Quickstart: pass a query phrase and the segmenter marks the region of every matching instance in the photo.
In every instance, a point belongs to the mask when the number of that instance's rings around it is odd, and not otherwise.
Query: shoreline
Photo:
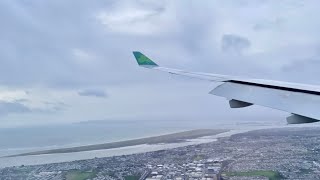
[[[187,139],[183,142],[168,143],[156,144],[143,144],[110,149],[97,150],[87,151],[68,153],[50,154],[32,155],[26,156],[4,157],[0,158],[0,168],[25,165],[36,165],[58,163],[67,162],[97,158],[100,158],[116,156],[136,154],[157,151],[170,149],[192,145],[207,143],[218,141],[219,138],[228,137],[232,135],[247,132],[251,130],[225,130],[224,132],[209,136],[204,136],[196,138],[191,139]]]
[[[184,131],[180,132],[161,135],[136,139],[127,140],[123,141],[113,142],[98,144],[80,146],[64,148],[51,149],[47,150],[36,151],[6,156],[4,157],[15,157],[22,156],[39,155],[52,154],[71,153],[88,151],[103,150],[119,148],[140,145],[144,144],[151,145],[158,144],[162,144],[181,143],[186,141],[189,139],[194,139],[207,136],[211,136],[223,133],[230,131],[231,130],[217,129],[198,129],[196,130]]]

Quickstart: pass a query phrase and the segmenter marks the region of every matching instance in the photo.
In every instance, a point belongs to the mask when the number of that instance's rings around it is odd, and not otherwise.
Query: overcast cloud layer
[[[131,53],[134,50],[142,51],[156,61],[160,65],[198,71],[307,83],[320,84],[319,60],[320,56],[320,20],[318,22],[320,2],[316,0],[285,0],[281,1],[269,0],[205,0],[201,1],[169,0],[152,0],[66,1],[60,0],[50,1],[2,0],[0,4],[1,35],[0,42],[0,127],[28,126],[96,120],[173,120],[177,121],[202,119],[228,123],[255,121],[285,124],[284,118],[287,114],[263,108],[255,107],[239,110],[230,110],[225,100],[207,93],[217,85],[153,72],[137,67]]]

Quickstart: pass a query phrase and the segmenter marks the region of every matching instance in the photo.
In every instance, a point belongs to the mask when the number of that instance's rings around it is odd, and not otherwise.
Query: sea
[[[216,141],[220,137],[224,137],[239,133],[241,133],[256,129],[261,129],[273,127],[279,127],[279,125],[251,122],[246,122],[231,124],[222,124],[206,122],[196,123],[193,121],[184,121],[180,123],[176,121],[154,121],[142,120],[137,123],[136,121],[106,121],[101,120],[97,121],[91,121],[71,124],[16,128],[8,128],[0,129],[0,168],[24,165],[33,165],[64,162],[79,160],[132,154],[166,149]],[[217,135],[192,139],[185,142],[165,144],[160,144],[148,145],[146,144],[112,149],[82,152],[44,155],[13,157],[4,157],[11,155],[35,151],[78,146],[89,145],[133,139],[148,137],[190,130],[195,129],[228,129],[229,131]]]

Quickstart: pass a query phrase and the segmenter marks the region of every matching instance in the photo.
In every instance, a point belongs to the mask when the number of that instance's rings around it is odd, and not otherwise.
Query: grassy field
[[[126,175],[125,180],[139,180],[140,177],[138,176],[127,176]]]
[[[93,178],[97,175],[93,172],[89,172],[73,171],[69,171],[71,172],[67,172],[66,176],[66,180],[84,180]]]
[[[284,179],[284,178],[279,172],[273,171],[249,171],[247,172],[229,172],[225,174],[228,176],[242,176],[249,177],[256,176],[260,176],[269,178],[269,180],[277,180]]]

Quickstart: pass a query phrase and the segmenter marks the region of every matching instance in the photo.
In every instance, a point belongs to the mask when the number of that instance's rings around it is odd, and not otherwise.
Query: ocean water
[[[0,129],[0,153],[4,154],[4,151],[15,151],[23,149],[36,149],[66,147],[111,142],[158,135],[187,130],[201,128],[205,127],[201,125],[197,126],[189,125],[186,123],[180,125],[175,123],[169,122],[143,121],[138,122],[124,121],[90,121],[92,122],[87,122],[63,125],[45,126],[22,128],[16,128]]]
[[[212,142],[217,141],[217,138],[222,137],[226,137],[238,133],[247,132],[247,130],[232,130],[220,134],[193,139],[188,140],[185,142],[165,144],[157,144],[149,145],[145,144],[133,146],[103,150],[88,151],[82,152],[66,153],[56,154],[38,155],[32,156],[10,157],[4,157],[0,158],[0,168],[16,166],[25,165],[35,165],[51,163],[67,162],[71,161],[89,159],[95,158],[108,157],[122,155],[126,155],[138,153],[149,152],[158,150],[162,150],[180,147],[197,144]]]
[[[188,130],[199,129],[238,129],[260,127],[267,127],[271,124],[262,123],[245,123],[245,122],[234,124],[219,124],[214,121],[203,122],[187,121],[180,122],[174,121],[148,121],[147,120],[138,122],[128,121],[91,121],[80,123],[61,125],[56,125],[22,128],[14,128],[0,129],[0,151],[18,149],[22,148],[27,149],[41,148],[68,147],[83,145],[111,142],[153,136]]]
[[[130,121],[91,121],[87,122],[64,125],[44,126],[24,128],[18,128],[0,129],[0,157],[34,151],[67,147],[95,144],[147,137],[195,129],[233,129],[233,131],[221,135],[229,135],[235,133],[248,131],[249,130],[270,127],[270,125],[253,123],[231,124],[218,124],[215,121],[194,123],[194,121],[184,121],[180,123],[176,121],[139,121],[139,123]],[[22,157],[8,158],[0,158],[0,167],[34,164],[40,164],[57,162],[61,162],[99,157],[105,157],[117,155],[130,154],[153,150],[157,150],[183,146],[191,144],[207,142],[216,140],[216,136],[208,138],[201,138],[182,143],[151,145],[143,145],[96,151],[74,153],[64,154],[46,155]]]

